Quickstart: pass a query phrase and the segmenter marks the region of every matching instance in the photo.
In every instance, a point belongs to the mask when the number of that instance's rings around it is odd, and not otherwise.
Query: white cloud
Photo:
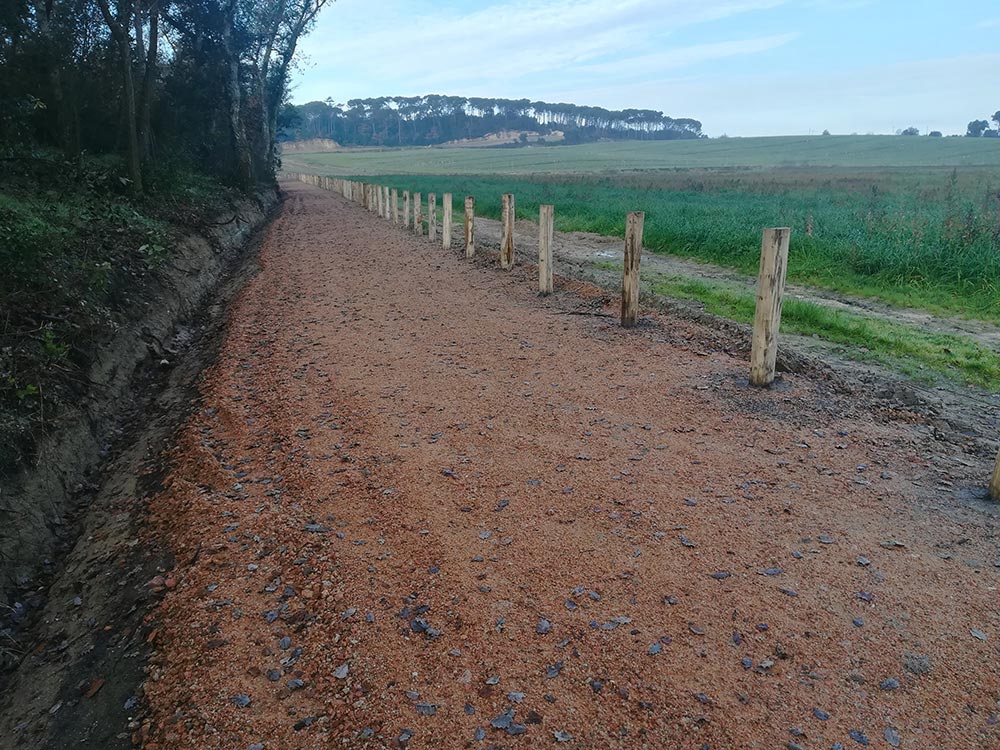
[[[754,49],[739,50],[745,41],[662,49],[674,31],[754,11],[777,7],[787,0],[517,0],[499,3],[467,14],[443,12],[428,3],[381,2],[376,5],[364,0],[341,0],[324,13],[315,31],[303,41],[302,49],[312,70],[308,83],[292,94],[297,102],[336,93],[339,99],[383,94],[468,93],[470,88],[497,96],[520,96],[529,94],[497,90],[519,79],[571,75],[588,65],[628,66],[631,60],[674,67],[737,54],[751,54]]]
[[[945,133],[964,133],[966,122],[981,115],[995,94],[995,71],[1000,65],[1000,53],[898,63],[822,73],[793,73],[746,76],[665,78],[637,85],[586,90],[587,95],[601,99],[604,107],[622,107],[642,96],[647,105],[676,117],[688,116],[700,119],[709,135],[759,135],[820,133],[824,128],[836,133],[860,132],[889,133],[912,125],[924,132],[937,129]],[[561,90],[560,95],[572,102],[585,90]]]

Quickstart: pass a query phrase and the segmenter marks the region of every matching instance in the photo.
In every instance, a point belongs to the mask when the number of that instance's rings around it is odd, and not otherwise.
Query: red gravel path
[[[816,383],[792,377],[786,390],[751,392],[741,382],[747,362],[701,349],[696,326],[654,316],[645,327],[625,333],[611,319],[559,314],[581,301],[570,291],[538,299],[524,273],[509,275],[414,237],[332,194],[296,183],[262,250],[262,270],[237,300],[219,361],[202,384],[203,400],[179,435],[166,488],[151,504],[152,530],[167,537],[179,561],[157,617],[157,652],[146,688],[152,719],[143,731],[146,749],[396,747],[407,729],[410,748],[804,748],[859,747],[858,731],[875,747],[932,748],[997,748],[999,610],[996,534],[985,515],[928,497],[913,483],[927,463],[906,427],[832,408]],[[489,726],[509,706],[520,736]],[[536,633],[540,617],[551,621],[551,633]]]

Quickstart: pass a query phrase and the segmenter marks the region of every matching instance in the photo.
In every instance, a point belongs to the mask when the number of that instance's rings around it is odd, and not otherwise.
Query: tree
[[[907,136],[919,136],[919,129],[915,127],[911,126],[906,128],[900,132],[900,135]]]
[[[974,120],[968,123],[966,137],[981,137],[988,128],[989,124],[988,120]]]
[[[928,133],[928,136],[933,137],[935,137],[939,138],[943,136],[942,132],[937,130],[933,130]]]
[[[124,112],[126,133],[128,174],[131,182],[131,190],[136,194],[141,194],[143,190],[141,155],[139,145],[137,109],[132,65],[133,51],[130,35],[132,24],[134,8],[132,0],[118,0],[115,14],[112,14],[108,0],[98,0],[98,7],[117,45],[120,59],[124,96]]]

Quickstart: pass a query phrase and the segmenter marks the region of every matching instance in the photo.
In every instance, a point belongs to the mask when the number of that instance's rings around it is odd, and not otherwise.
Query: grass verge
[[[842,353],[850,359],[879,362],[916,379],[927,380],[930,373],[952,380],[993,390],[1000,388],[1000,355],[969,338],[957,335],[931,332],[879,319],[827,308],[814,303],[787,298],[783,304],[781,328],[783,332],[817,337],[821,340],[845,346]],[[744,323],[753,323],[756,297],[752,294],[723,285],[679,277],[659,277],[650,284],[655,293],[674,298],[701,302],[707,312]]]

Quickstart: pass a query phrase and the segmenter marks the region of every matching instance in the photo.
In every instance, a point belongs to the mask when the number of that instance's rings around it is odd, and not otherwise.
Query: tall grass
[[[557,230],[582,231],[624,237],[625,217],[628,211],[645,210],[645,246],[652,251],[688,257],[755,274],[762,227],[791,225],[793,232],[789,279],[836,291],[874,297],[892,303],[1000,323],[1000,171],[993,169],[950,169],[857,170],[809,168],[749,172],[681,170],[643,175],[576,175],[517,177],[477,176],[384,176],[376,179],[397,188],[428,192],[453,192],[456,211],[464,195],[475,195],[478,215],[499,219],[501,193],[515,192],[518,218],[537,219],[539,203],[555,204]]]

